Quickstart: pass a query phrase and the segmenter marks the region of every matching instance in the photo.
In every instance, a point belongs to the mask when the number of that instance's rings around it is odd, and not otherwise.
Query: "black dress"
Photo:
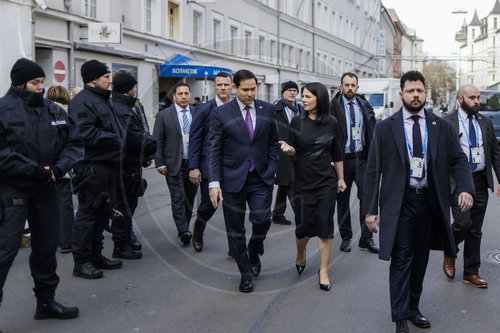
[[[337,182],[338,178],[334,167],[331,166],[331,162],[339,162],[343,160],[343,151],[340,146],[339,140],[340,134],[338,121],[331,116],[324,125],[307,117],[296,117],[291,120],[289,135],[287,143],[295,148],[296,152],[295,159],[295,181],[294,185],[295,197],[295,205],[296,237],[300,239],[306,236],[311,237],[317,236],[323,239],[333,239],[334,223],[333,218],[337,192]]]

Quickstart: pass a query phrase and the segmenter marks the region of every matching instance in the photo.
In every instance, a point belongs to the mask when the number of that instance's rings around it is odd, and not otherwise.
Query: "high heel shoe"
[[[320,289],[326,291],[330,291],[331,287],[331,285],[329,284],[321,284],[320,275],[320,270],[318,270],[319,285]]]
[[[303,272],[304,270],[306,265],[305,264],[301,266],[302,265],[297,265],[296,263],[296,267],[299,277]]]

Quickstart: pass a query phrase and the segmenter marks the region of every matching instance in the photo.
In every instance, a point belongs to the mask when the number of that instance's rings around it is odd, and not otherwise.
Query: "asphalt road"
[[[140,200],[135,219],[136,231],[143,244],[143,259],[126,261],[121,270],[105,271],[104,279],[86,280],[72,276],[73,260],[71,255],[58,254],[58,272],[61,280],[56,298],[64,304],[80,306],[80,316],[72,320],[56,320],[34,321],[35,301],[28,264],[30,249],[21,249],[11,270],[4,289],[4,302],[0,308],[0,329],[4,332],[220,332],[394,332],[394,326],[390,318],[388,271],[389,263],[378,260],[376,256],[358,248],[359,226],[354,222],[353,251],[349,253],[339,252],[340,239],[336,226],[331,265],[329,271],[332,288],[330,292],[319,290],[317,271],[319,267],[317,241],[313,238],[307,248],[307,267],[300,278],[295,269],[294,226],[273,225],[265,242],[265,254],[262,258],[262,275],[255,280],[255,291],[250,294],[238,293],[239,275],[236,264],[226,258],[227,244],[221,208],[210,222],[205,233],[205,249],[199,254],[193,248],[180,246],[171,216],[169,195],[165,181],[155,170],[149,169],[144,172],[150,186],[144,198]],[[432,252],[426,276],[420,308],[431,322],[432,327],[424,332],[500,332],[500,318],[498,310],[500,295],[500,265],[489,258],[500,252],[500,230],[499,226],[500,200],[492,193],[483,229],[482,264],[480,275],[489,282],[489,288],[484,290],[474,288],[461,282],[462,259],[457,260],[457,278],[449,282],[442,272],[442,252]],[[112,244],[107,232],[104,255],[111,256]],[[421,330],[409,324],[411,331],[416,332]],[[293,217],[289,209],[286,216]]]

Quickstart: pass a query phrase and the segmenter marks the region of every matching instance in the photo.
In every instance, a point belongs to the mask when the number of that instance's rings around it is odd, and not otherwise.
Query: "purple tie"
[[[248,106],[245,106],[244,110],[246,110],[245,122],[250,139],[250,141],[252,140],[254,131],[252,119],[250,113],[250,106],[246,105]],[[252,172],[255,168],[253,158],[250,158],[250,161],[249,172]]]

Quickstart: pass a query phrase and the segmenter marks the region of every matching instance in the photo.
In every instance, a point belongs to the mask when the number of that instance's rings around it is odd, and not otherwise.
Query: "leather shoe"
[[[344,239],[346,240],[342,240],[342,242],[340,246],[340,251],[345,252],[351,252],[351,239]]]
[[[123,263],[121,260],[111,260],[107,258],[102,255],[95,257],[92,261],[92,263],[96,268],[101,269],[118,269],[122,267]]]
[[[253,284],[253,280],[251,275],[247,274],[242,274],[242,275],[239,287],[239,291],[243,293],[247,293],[252,292],[254,288]]]
[[[358,245],[359,247],[363,249],[367,249],[370,253],[374,253],[375,254],[379,253],[379,248],[374,242],[372,238],[368,239],[360,238]]]
[[[142,245],[140,241],[138,241],[136,236],[134,232],[131,232],[130,234],[129,241],[128,243],[130,247],[134,250],[139,251],[142,249]]]
[[[254,277],[258,277],[260,275],[261,269],[261,265],[260,256],[257,254],[253,254],[249,253],[250,268],[252,276]]]
[[[193,233],[192,242],[193,247],[197,252],[201,252],[203,248],[203,235],[199,235],[197,231],[196,233],[196,227]]]
[[[103,271],[99,269],[97,269],[91,262],[88,262],[84,263],[80,263],[82,264],[75,263],[75,264],[73,272],[73,276],[77,277],[81,277],[87,279],[98,279],[103,277]]]
[[[406,320],[400,320],[396,322],[396,333],[409,333],[409,328]]]
[[[463,282],[471,285],[478,288],[487,288],[488,285],[486,281],[482,279],[479,275],[464,275],[463,278]]]
[[[182,244],[182,245],[186,246],[187,245],[191,242],[192,235],[191,232],[187,231],[180,235],[180,240]]]
[[[129,244],[130,243],[124,243],[126,244],[115,245],[113,251],[112,257],[114,258],[129,259],[138,259],[142,258],[142,253],[143,252],[134,250]]]
[[[287,219],[283,216],[279,216],[281,217],[273,217],[272,219],[272,223],[276,224],[287,225],[291,225],[292,223],[291,221]]]
[[[447,278],[452,279],[454,279],[455,275],[455,258],[451,258],[446,256],[447,255],[443,255],[443,271]]]
[[[411,322],[416,326],[420,328],[428,328],[431,326],[429,320],[426,319],[419,310],[420,309],[416,309],[414,310],[410,310],[409,314]]]
[[[70,319],[74,318],[78,316],[79,311],[78,307],[66,307],[59,303],[53,300],[43,304],[37,304],[36,311],[33,319],[39,320],[52,318],[61,319]]]

